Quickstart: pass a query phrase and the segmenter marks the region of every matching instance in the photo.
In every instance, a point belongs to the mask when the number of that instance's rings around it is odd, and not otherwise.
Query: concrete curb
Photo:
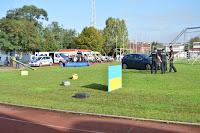
[[[108,117],[113,118],[117,118],[128,119],[135,120],[148,121],[155,122],[166,123],[170,124],[168,123],[174,124],[189,125],[200,126],[200,123],[185,122],[175,121],[164,120],[152,119],[142,118],[132,117],[124,116],[110,115],[104,114],[92,113],[82,112],[72,111],[64,110],[54,109],[46,108],[38,107],[23,105],[8,103],[0,102],[0,104],[5,105],[20,107],[35,109],[41,110],[52,111],[66,113],[80,114],[94,116]]]

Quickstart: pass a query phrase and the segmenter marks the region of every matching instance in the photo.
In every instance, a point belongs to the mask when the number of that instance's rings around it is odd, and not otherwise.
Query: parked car
[[[31,66],[40,66],[40,67],[44,65],[49,65],[50,67],[53,63],[53,61],[51,57],[49,56],[42,56],[40,57],[36,57],[35,60],[30,61],[29,64]]]
[[[102,59],[102,61],[107,62],[113,62],[115,60],[110,56],[104,56],[100,59]]]
[[[140,53],[138,54],[129,54],[125,55],[122,59],[122,68],[125,69],[130,68],[139,69],[143,69],[150,70],[152,65],[152,57],[148,57],[151,55],[148,54]],[[160,69],[160,62],[158,65],[158,69]]]
[[[28,63],[33,60],[35,59],[35,55],[24,55],[21,59],[20,61],[23,63]]]
[[[94,61],[94,57],[92,55],[88,54],[87,53],[86,58],[85,60],[89,62],[93,62]]]

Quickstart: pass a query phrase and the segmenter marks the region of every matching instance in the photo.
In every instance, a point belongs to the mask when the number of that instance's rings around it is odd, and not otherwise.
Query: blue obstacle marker
[[[108,66],[108,92],[121,88],[122,88],[122,65],[117,65],[113,66]]]
[[[76,62],[78,63],[72,62],[68,62],[70,63],[63,63],[62,62],[61,67],[80,67],[89,66],[89,62]]]

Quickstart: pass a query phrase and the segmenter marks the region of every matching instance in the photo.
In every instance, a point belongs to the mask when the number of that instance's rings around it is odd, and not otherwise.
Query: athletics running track
[[[140,121],[124,119],[119,119],[99,117],[79,115],[64,113],[52,112],[32,109],[12,106],[4,105],[0,105],[0,133],[200,133],[200,126],[191,126],[171,124],[158,123],[152,122]]]

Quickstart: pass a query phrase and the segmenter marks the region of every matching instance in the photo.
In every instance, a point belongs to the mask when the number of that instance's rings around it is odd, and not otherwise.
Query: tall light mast
[[[95,4],[95,0],[91,0],[91,9],[92,7],[91,16],[91,27],[94,27],[95,29],[96,25],[96,17]]]

